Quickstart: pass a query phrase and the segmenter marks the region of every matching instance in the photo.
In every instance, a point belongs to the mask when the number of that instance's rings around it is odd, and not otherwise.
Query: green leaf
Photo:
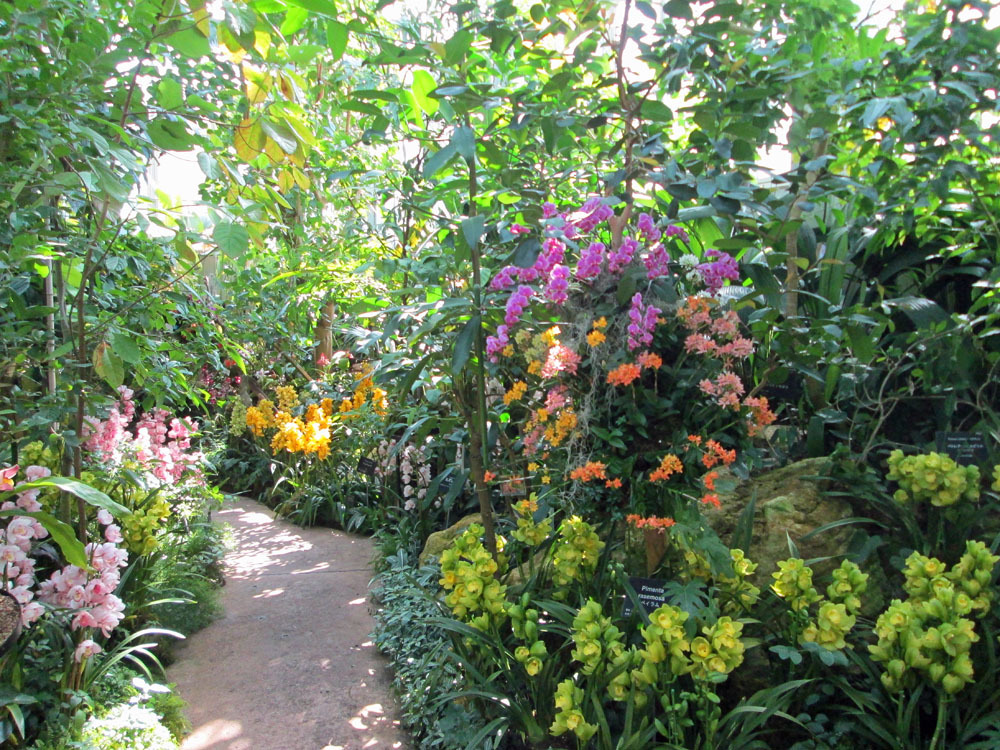
[[[217,224],[214,228],[212,236],[213,240],[222,252],[231,257],[237,257],[243,254],[249,248],[249,235],[246,229],[240,225],[233,222],[225,221]]]
[[[485,225],[485,216],[480,215],[463,218],[461,226],[464,237],[470,249],[475,250],[483,234]]]
[[[640,112],[643,118],[648,120],[662,122],[670,122],[673,118],[672,110],[666,104],[654,99],[648,99],[643,101],[640,108]]]
[[[168,151],[186,151],[191,149],[195,142],[195,138],[188,132],[184,123],[177,120],[171,120],[160,117],[149,123],[147,130],[148,135],[153,144],[161,149]]]
[[[163,78],[156,87],[156,103],[164,109],[172,110],[180,107],[184,102],[183,89],[181,83],[172,78]]]
[[[429,95],[436,89],[437,85],[433,77],[425,70],[419,69],[414,71],[411,91],[417,104],[423,112],[429,115],[435,114],[440,106],[438,101]]]
[[[76,537],[73,528],[56,517],[44,512],[29,512],[18,509],[0,511],[0,517],[19,516],[29,516],[37,519],[48,532],[52,539],[59,547],[66,561],[71,564],[86,570],[90,567],[84,546]],[[19,490],[26,488],[28,484],[20,485]]]
[[[140,362],[141,358],[141,352],[134,339],[123,333],[120,332],[114,335],[112,342],[112,348],[124,362],[131,364],[136,364]]]
[[[262,119],[261,124],[263,131],[275,141],[284,153],[291,155],[295,153],[298,147],[298,140],[292,130],[285,123],[271,121],[266,119]]]
[[[334,62],[339,61],[343,56],[346,50],[349,38],[349,30],[346,25],[337,21],[331,21],[327,24],[326,35],[327,41]]]
[[[196,27],[192,26],[171,34],[164,39],[165,44],[188,58],[195,59],[211,56],[212,52],[208,39],[196,30]]]
[[[293,35],[302,28],[308,19],[309,15],[308,10],[298,7],[293,7],[286,12],[285,17],[280,27],[280,31],[285,37],[289,37]]]
[[[451,140],[457,151],[466,161],[470,163],[474,160],[476,144],[475,136],[471,128],[466,126],[461,126],[456,128]]]
[[[454,143],[450,143],[431,156],[425,161],[423,169],[423,175],[426,179],[432,177],[446,165],[456,154],[456,149]]]
[[[124,383],[124,368],[122,360],[106,342],[102,341],[95,349],[93,357],[93,365],[98,375],[106,381],[112,388],[116,389]]]
[[[54,487],[79,497],[92,506],[105,509],[117,518],[132,516],[132,511],[113,500],[105,493],[85,483],[73,478],[56,476],[50,476],[45,478],[19,484],[17,489],[18,493],[30,489]]]
[[[476,314],[466,324],[460,332],[456,339],[452,360],[452,373],[458,375],[465,366],[469,359],[476,340],[477,333],[480,329],[481,323],[480,315]]]
[[[337,16],[337,10],[335,4],[330,0],[286,0],[287,3],[315,14],[323,15],[335,19]]]

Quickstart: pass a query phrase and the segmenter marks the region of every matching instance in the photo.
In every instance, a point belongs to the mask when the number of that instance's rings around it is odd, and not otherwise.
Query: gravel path
[[[408,750],[410,744],[394,717],[388,667],[369,639],[373,624],[368,607],[368,587],[373,549],[369,539],[327,529],[302,529],[275,518],[269,510],[255,502],[240,498],[227,504],[217,517],[232,527],[236,544],[225,560],[226,585],[221,592],[226,615],[182,644],[168,676],[188,705],[186,713],[194,728],[182,746],[183,750]]]

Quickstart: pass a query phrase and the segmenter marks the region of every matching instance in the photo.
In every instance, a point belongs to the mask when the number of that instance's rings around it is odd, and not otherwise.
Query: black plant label
[[[985,437],[981,433],[961,432],[950,432],[938,431],[935,436],[937,452],[946,454],[958,464],[962,465],[981,464],[985,463],[988,457],[988,452]]]

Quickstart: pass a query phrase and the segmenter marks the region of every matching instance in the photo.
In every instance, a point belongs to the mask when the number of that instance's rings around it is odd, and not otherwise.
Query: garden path
[[[167,672],[188,705],[186,713],[193,727],[181,750],[405,750],[409,744],[393,713],[388,667],[368,637],[374,625],[368,607],[373,547],[367,538],[328,529],[302,529],[275,518],[266,507],[244,498],[233,498],[216,517],[231,526],[236,543],[225,559],[226,584],[221,593],[224,616],[180,645],[177,660]]]

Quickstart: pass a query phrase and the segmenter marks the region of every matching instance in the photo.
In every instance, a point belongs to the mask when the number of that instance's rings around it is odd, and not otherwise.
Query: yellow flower
[[[601,331],[594,329],[587,336],[587,342],[591,347],[595,347],[602,343],[606,340],[606,336]]]
[[[607,325],[607,319],[603,316],[593,322],[593,328],[598,329],[604,329]]]
[[[505,394],[503,398],[504,405],[508,405],[513,402],[521,399],[525,394],[527,390],[527,384],[523,381],[516,381]]]
[[[511,357],[514,353],[514,349],[512,345],[508,344],[502,351],[502,355],[505,357]]]
[[[548,475],[543,475],[540,480],[542,484],[549,485],[551,482],[551,477]]]
[[[537,375],[541,373],[542,367],[542,363],[537,360],[532,360],[528,366],[528,373],[533,375]]]

